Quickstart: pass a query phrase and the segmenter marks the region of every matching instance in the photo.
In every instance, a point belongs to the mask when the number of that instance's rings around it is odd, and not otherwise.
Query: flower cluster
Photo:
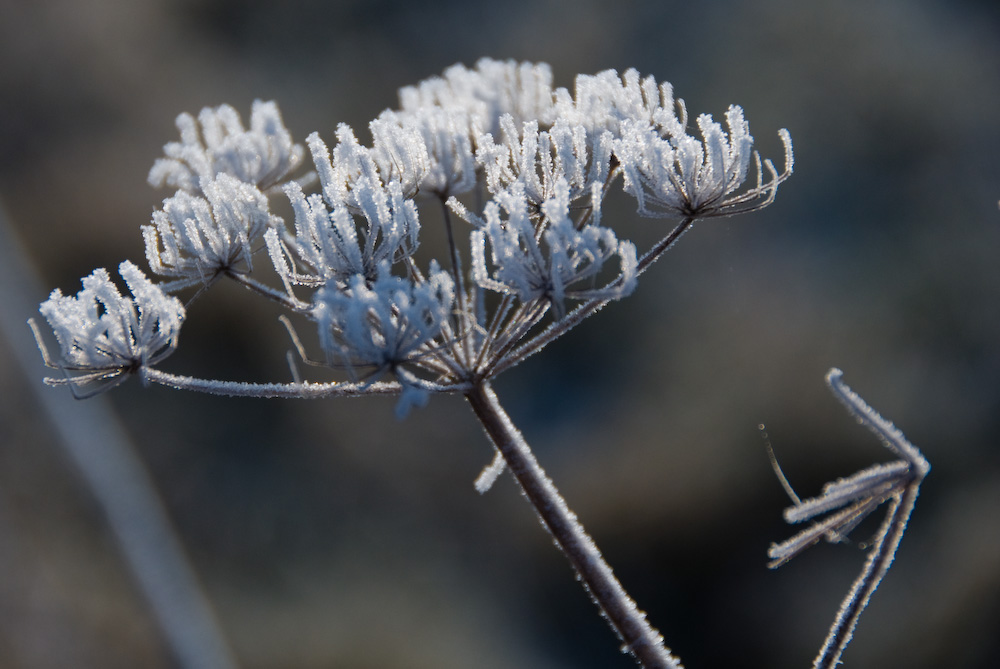
[[[176,124],[181,136],[181,142],[169,142],[164,148],[165,157],[156,161],[148,176],[149,183],[155,187],[170,186],[193,193],[198,192],[204,179],[211,179],[220,174],[227,174],[265,190],[280,182],[297,169],[303,158],[303,148],[293,143],[275,102],[258,101],[253,102],[249,130],[245,129],[238,112],[229,105],[203,109],[196,120],[192,115],[185,113],[177,117]]]
[[[636,284],[637,259],[635,246],[630,242],[617,240],[613,231],[599,225],[600,200],[599,183],[592,183],[593,216],[581,228],[570,216],[570,187],[565,179],[559,178],[552,188],[552,196],[541,204],[541,221],[536,222],[522,184],[516,183],[488,204],[483,219],[463,212],[477,228],[472,234],[473,277],[480,287],[505,294],[515,294],[520,301],[546,300],[552,303],[558,317],[566,313],[566,299],[619,299],[631,293]],[[616,256],[619,260],[619,272],[616,279],[602,289],[591,285],[604,267],[605,262]],[[485,248],[487,240],[491,249],[492,273],[487,267]],[[587,284],[582,288],[573,287],[581,283]]]
[[[384,183],[372,151],[358,145],[350,128],[341,125],[338,135],[340,142],[332,162],[327,145],[315,134],[309,136],[308,141],[323,193],[306,196],[297,182],[288,184],[284,189],[295,213],[295,236],[287,235],[282,239],[275,230],[265,236],[272,260],[278,273],[286,283],[315,286],[331,280],[342,285],[352,275],[361,275],[370,281],[375,279],[380,264],[384,261],[395,262],[411,255],[416,248],[420,228],[416,205],[404,195],[402,182],[398,178]],[[357,220],[359,216],[365,221],[359,228]]]
[[[490,380],[562,336],[610,302],[631,295],[641,274],[699,219],[743,213],[767,206],[792,169],[791,142],[784,130],[785,166],[781,172],[757,155],[741,108],[732,106],[726,114],[726,130],[707,115],[697,117],[698,136],[688,135],[686,110],[669,85],[631,70],[578,76],[573,91],[555,87],[548,65],[483,59],[472,69],[459,65],[399,93],[400,109],[386,110],[369,124],[371,145],[363,144],[350,126],[340,125],[330,146],[315,132],[301,146],[293,141],[274,102],[254,102],[248,127],[228,104],[177,117],[180,141],[168,143],[148,175],[151,185],[176,188],[142,229],[148,263],[159,284],[126,261],[119,269],[133,296],[123,297],[102,268],[83,279],[83,289],[73,298],[56,291],[39,307],[59,343],[60,358],[50,358],[38,328],[32,324],[46,363],[64,375],[49,382],[69,385],[78,397],[100,392],[135,374],[148,383],[221,395],[307,398],[372,394],[395,394],[400,417],[435,393],[463,393],[497,450],[497,457],[475,484],[482,493],[507,465],[626,648],[643,666],[680,667],[619,583],[496,399]],[[176,349],[180,327],[193,304],[224,279],[271,300],[313,328],[320,355],[310,355],[291,320],[281,316],[303,361],[322,367],[334,379],[304,380],[291,362],[291,383],[248,383],[175,375],[155,367]],[[791,514],[804,519],[862,497],[877,505],[892,495],[915,494],[915,479],[897,466],[868,470],[827,489],[822,498]],[[642,253],[606,222],[605,198],[618,179],[643,216],[680,219],[664,228],[661,240]],[[774,548],[771,557],[781,562],[814,538],[807,533]],[[821,525],[813,532],[844,534],[853,526],[853,515],[840,525]],[[274,198],[292,209],[291,225],[271,211]],[[438,220],[440,234],[422,237],[428,212]],[[436,240],[445,247],[437,259],[430,248]],[[171,293],[191,291],[186,304]],[[253,259],[266,253],[270,267]]]
[[[705,114],[696,119],[700,137],[688,135],[686,111],[669,85],[631,71],[577,76],[574,91],[554,87],[548,65],[483,59],[472,69],[459,65],[400,93],[400,109],[385,111],[370,124],[371,146],[363,145],[349,126],[340,125],[332,149],[315,132],[305,140],[314,173],[295,177],[307,152],[284,127],[276,103],[255,101],[247,128],[233,108],[225,105],[177,118],[181,141],[168,143],[149,174],[150,184],[177,188],[142,230],[150,269],[164,281],[156,286],[123,264],[135,301],[117,301],[102,270],[85,280],[85,291],[73,301],[55,294],[42,308],[63,349],[62,369],[79,371],[78,384],[152,366],[174,347],[183,309],[167,293],[198,287],[196,297],[220,278],[229,278],[311,320],[319,330],[320,357],[331,370],[390,372],[407,406],[429,389],[449,390],[477,383],[520,361],[598,310],[604,302],[629,296],[642,272],[696,219],[744,212],[767,205],[791,170],[790,141],[783,130],[787,164],[782,172],[757,157],[742,110],[732,106],[726,114],[727,131]],[[640,259],[636,247],[602,222],[604,195],[619,177],[642,215],[680,218],[683,222]],[[436,199],[438,217],[443,215],[447,252],[421,273],[416,258],[421,232],[421,202]],[[266,249],[279,286],[254,278],[253,256]],[[295,217],[291,229],[271,211],[271,198],[285,196]],[[82,304],[96,300],[105,306],[85,318]],[[757,169],[757,185],[745,186],[753,162]],[[451,214],[467,222],[453,228]]]
[[[164,201],[162,209],[154,212],[151,225],[142,226],[147,258],[154,273],[176,279],[163,285],[164,290],[175,290],[194,285],[209,284],[226,272],[251,273],[254,247],[266,230],[282,225],[281,218],[270,214],[268,200],[254,185],[239,180],[228,174],[222,173],[213,178],[203,177],[200,183],[202,195],[193,195],[183,190]]]
[[[780,175],[769,160],[763,163],[771,178],[764,183],[760,159],[752,149],[753,139],[741,108],[732,105],[726,113],[728,134],[708,115],[699,115],[697,122],[702,140],[688,135],[675,117],[660,109],[655,115],[655,125],[624,122],[621,137],[616,143],[616,154],[622,166],[625,190],[638,200],[640,214],[653,217],[676,216],[705,218],[738,214],[765,206],[773,200],[778,186],[790,173],[792,165],[791,143],[787,130],[779,132],[786,149],[786,168]],[[741,190],[747,178],[751,159],[756,160],[757,182],[755,186]]]
[[[176,347],[179,330],[186,311],[177,298],[165,294],[161,288],[154,284],[132,262],[124,261],[118,269],[133,297],[123,297],[103,268],[82,279],[83,289],[74,296],[65,296],[56,288],[39,309],[53,330],[61,352],[60,361],[51,359],[36,329],[39,345],[47,364],[65,374],[64,378],[49,378],[48,382],[76,387],[103,381],[116,385],[129,375],[166,358]]]

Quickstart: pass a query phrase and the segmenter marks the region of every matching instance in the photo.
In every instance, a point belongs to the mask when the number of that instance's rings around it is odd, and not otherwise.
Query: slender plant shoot
[[[784,542],[772,545],[768,552],[771,568],[779,567],[822,539],[831,542],[842,542],[857,525],[885,502],[890,502],[886,517],[869,546],[869,554],[861,573],[843,601],[826,639],[813,665],[816,669],[829,669],[839,664],[842,653],[850,641],[860,616],[891,565],[916,500],[920,485],[930,468],[929,463],[892,423],[886,420],[842,381],[842,372],[834,367],[825,377],[833,394],[859,422],[869,428],[899,460],[874,466],[825,485],[820,496],[805,500],[795,499],[795,504],[785,509],[784,516],[787,523],[804,522],[825,514],[830,514]],[[782,482],[788,491],[787,481]]]

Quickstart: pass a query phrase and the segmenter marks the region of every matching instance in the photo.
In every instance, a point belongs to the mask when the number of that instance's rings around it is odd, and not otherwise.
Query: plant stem
[[[319,399],[333,397],[352,397],[378,395],[398,395],[403,389],[396,381],[317,383],[313,382],[289,383],[253,383],[204,379],[165,372],[152,368],[143,368],[138,375],[146,383],[154,383],[179,390],[185,390],[220,396],[266,398],[309,399]],[[467,392],[469,385],[460,383],[444,385],[417,380],[413,383],[430,392],[439,393],[452,393]]]
[[[884,522],[878,533],[879,538],[868,558],[862,572],[843,601],[825,642],[814,662],[814,669],[832,669],[841,663],[841,655],[851,640],[857,622],[892,563],[896,551],[903,535],[917,496],[920,480],[910,483],[899,495],[892,498],[890,509]]]
[[[503,409],[490,385],[484,381],[464,394],[491,440],[501,454],[541,521],[570,562],[582,583],[623,643],[623,650],[630,653],[644,669],[681,669],[681,664],[664,646],[662,636],[649,623],[617,579],[596,546],[534,456],[529,446]]]

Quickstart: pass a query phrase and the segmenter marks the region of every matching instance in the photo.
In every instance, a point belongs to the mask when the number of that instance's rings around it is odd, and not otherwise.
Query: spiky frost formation
[[[181,136],[180,142],[170,142],[164,146],[165,157],[157,160],[149,173],[148,182],[155,187],[169,186],[193,193],[197,193],[203,179],[213,179],[218,174],[224,173],[265,190],[279,183],[293,172],[301,163],[304,153],[303,146],[293,143],[290,134],[284,125],[276,102],[255,100],[252,107],[249,129],[245,128],[238,112],[229,105],[202,108],[197,119],[185,112],[177,117],[176,124]]]
[[[555,92],[555,116],[573,125],[581,125],[594,135],[608,130],[616,137],[621,135],[623,122],[630,122],[650,125],[659,111],[669,110],[672,115],[675,104],[671,84],[664,82],[658,86],[653,76],[641,77],[636,69],[630,69],[620,76],[615,70],[607,70],[594,75],[577,75],[575,82],[575,89],[572,94],[563,87]],[[683,115],[683,103],[679,102],[680,107]]]
[[[707,114],[699,115],[697,122],[701,136],[700,140],[684,132],[677,118],[664,108],[654,113],[655,125],[628,121],[622,123],[622,137],[615,145],[615,153],[624,174],[624,190],[636,198],[640,215],[655,217],[685,217],[704,218],[733,215],[765,207],[773,201],[779,185],[792,173],[793,161],[790,137],[785,129],[778,132],[785,148],[785,166],[780,175],[768,159],[761,164],[741,108],[734,105],[726,112],[727,132]],[[751,160],[755,161],[757,177],[754,185],[746,186]],[[764,181],[764,168],[768,173],[768,180]]]
[[[541,216],[537,219],[521,184],[517,183],[508,191],[500,193],[486,206],[483,220],[460,208],[458,212],[479,228],[472,233],[473,278],[483,288],[506,294],[515,294],[523,302],[545,298],[551,302],[558,318],[565,314],[566,299],[619,299],[631,293],[636,284],[636,250],[632,242],[618,241],[613,231],[600,225],[600,191],[598,183],[592,186],[592,214],[581,228],[569,215],[570,190],[565,179],[559,178],[554,185],[552,197],[541,203]],[[617,256],[619,265],[619,275],[603,287],[593,285],[607,262]],[[486,259],[487,241],[490,247],[491,270]]]
[[[285,190],[295,213],[295,236],[282,240],[276,232],[266,234],[267,245],[276,269],[285,282],[318,286],[330,280],[343,282],[356,274],[375,281],[381,262],[393,263],[410,255],[417,247],[420,224],[415,204],[405,196],[398,179],[383,184],[377,165],[369,150],[359,145],[349,127],[342,125],[337,135],[340,139],[332,161],[326,144],[314,133],[307,138],[321,186],[322,194],[305,195],[298,183],[287,184]]]
[[[318,325],[320,345],[331,365],[343,365],[356,376],[357,368],[374,368],[375,373],[391,371],[404,389],[396,409],[398,414],[405,415],[410,406],[425,404],[428,393],[420,380],[403,366],[426,354],[438,344],[436,340],[450,317],[455,300],[454,284],[450,275],[433,262],[426,279],[416,282],[390,274],[389,264],[383,261],[379,268],[378,277],[373,283],[360,274],[350,277],[344,286],[332,281],[315,294],[312,316]]]
[[[184,307],[178,299],[166,294],[129,261],[125,261],[118,268],[133,297],[123,297],[104,268],[98,269],[82,280],[83,288],[76,296],[65,296],[57,288],[38,309],[52,328],[60,349],[60,360],[51,360],[39,340],[47,363],[65,372],[66,378],[47,379],[50,383],[80,385],[105,380],[119,380],[143,367],[157,363],[173,351],[185,313]]]
[[[417,84],[400,89],[399,96],[402,111],[412,112],[432,106],[465,113],[468,120],[467,132],[472,139],[483,133],[497,133],[500,116],[511,113],[516,122],[535,119],[547,124],[553,121],[554,99],[551,68],[546,64],[520,63],[512,60],[504,61],[483,58],[478,61],[474,70],[459,64],[450,67],[439,77],[433,77]]]
[[[413,196],[427,181],[429,172],[433,169],[434,154],[428,155],[432,145],[427,143],[423,127],[409,122],[398,122],[385,112],[368,125],[373,138],[373,147],[369,150],[359,145],[352,132],[339,133],[337,137],[342,137],[338,150],[342,152],[351,151],[346,160],[354,162],[372,160],[377,167],[381,181],[387,183],[394,180],[400,182],[401,188],[407,197]]]
[[[427,156],[426,170],[416,181],[418,190],[446,198],[472,190],[475,186],[477,178],[475,157],[473,153],[468,116],[464,112],[437,107],[423,107],[410,111],[385,110],[371,125],[376,151],[379,146],[379,137],[384,134],[398,136],[410,142],[417,141]],[[380,165],[388,161],[381,160]]]
[[[539,130],[538,121],[525,121],[518,129],[512,116],[506,114],[500,119],[501,138],[498,144],[490,134],[479,137],[476,156],[484,171],[487,188],[495,195],[509,188],[515,183],[520,183],[529,202],[539,206],[546,200],[556,197],[556,185],[561,179],[569,186],[569,200],[573,202],[590,195],[593,184],[602,188],[608,178],[612,143],[612,135],[605,131],[591,139],[583,125],[572,125],[558,118],[549,130]]]
[[[227,174],[220,174],[215,178],[202,180],[200,191],[204,196],[193,195],[182,190],[164,201],[162,209],[153,212],[152,225],[142,226],[148,261],[153,272],[162,276],[177,278],[163,285],[163,289],[171,291],[198,284],[208,285],[225,272],[248,273],[252,268],[251,255],[267,229],[283,225],[282,219],[270,213],[268,199],[255,187]]]

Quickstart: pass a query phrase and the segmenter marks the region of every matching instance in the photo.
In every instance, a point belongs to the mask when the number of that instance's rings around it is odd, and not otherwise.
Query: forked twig
[[[897,461],[864,469],[851,476],[826,484],[820,497],[798,501],[783,512],[786,522],[799,523],[829,512],[835,512],[782,543],[772,545],[768,552],[771,568],[779,567],[823,538],[831,542],[840,542],[865,518],[885,502],[890,502],[889,511],[871,544],[872,548],[864,567],[843,601],[826,639],[813,664],[815,669],[829,669],[840,663],[840,657],[851,639],[858,620],[891,564],[916,500],[920,485],[930,468],[929,463],[895,426],[880,415],[842,381],[842,372],[834,367],[827,375],[826,380],[832,392],[858,420],[876,434],[884,445],[900,457]]]

